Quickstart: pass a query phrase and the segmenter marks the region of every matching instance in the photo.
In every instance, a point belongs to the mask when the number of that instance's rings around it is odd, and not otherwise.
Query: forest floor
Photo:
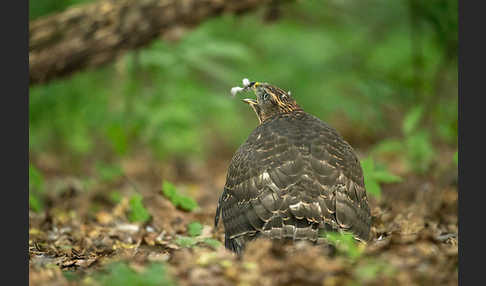
[[[214,228],[214,218],[217,202],[225,182],[226,170],[230,157],[199,165],[173,164],[161,166],[143,156],[137,156],[138,160],[127,160],[121,163],[125,175],[109,182],[93,179],[87,181],[65,176],[57,169],[54,156],[37,159],[45,177],[46,198],[44,212],[29,212],[29,285],[458,285],[458,258],[457,173],[444,179],[408,175],[402,182],[384,185],[381,199],[369,196],[373,219],[372,238],[367,244],[349,244],[348,249],[306,243],[282,244],[260,239],[250,244],[243,256],[239,257],[224,249],[223,225]],[[200,207],[190,212],[175,207],[162,193],[162,178],[166,178],[176,185],[179,191],[195,199]],[[143,196],[143,202],[151,217],[146,223],[134,223],[129,219],[130,197],[135,191]],[[188,225],[197,221],[204,227],[195,234]]]

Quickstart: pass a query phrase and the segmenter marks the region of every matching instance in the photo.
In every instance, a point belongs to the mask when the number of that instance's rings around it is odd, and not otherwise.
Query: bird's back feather
[[[297,111],[276,116],[260,125],[252,132],[246,142],[241,145],[233,157],[229,167],[225,187],[219,201],[215,219],[216,226],[221,215],[225,230],[225,244],[227,248],[239,253],[243,250],[246,242],[262,235],[274,239],[305,239],[316,241],[320,229],[349,230],[362,240],[368,240],[371,220],[361,166],[355,153],[349,144],[332,128],[317,118],[302,111]]]

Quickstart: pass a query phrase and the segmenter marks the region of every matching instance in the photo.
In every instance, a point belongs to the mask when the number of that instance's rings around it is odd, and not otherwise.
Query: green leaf
[[[181,208],[183,210],[187,211],[191,211],[198,207],[198,205],[196,201],[190,197],[182,195],[177,192],[177,190],[174,185],[169,182],[164,180],[163,182],[162,191],[165,196],[177,207]]]
[[[98,273],[94,275],[95,279],[99,281],[102,286],[118,286],[141,285],[148,286],[167,285],[165,286],[175,285],[167,270],[165,265],[161,263],[153,263],[147,267],[146,267],[144,271],[140,273],[135,271],[124,262],[116,262],[108,265],[106,272]]]
[[[74,283],[79,281],[80,279],[80,275],[76,272],[66,271],[62,271],[63,276],[70,282]]]
[[[217,240],[210,238],[206,238],[202,240],[204,241],[203,242],[211,247],[215,249],[220,247],[222,243]]]
[[[35,212],[39,212],[43,210],[43,202],[41,198],[44,191],[44,179],[42,175],[38,169],[33,165],[29,163],[29,208]]]
[[[367,177],[365,177],[365,185],[367,192],[368,193],[378,198],[382,197],[381,196],[381,188],[377,181],[371,178]]]
[[[428,170],[431,165],[436,153],[430,141],[429,134],[425,131],[415,132],[413,135],[407,137],[405,142],[406,146],[408,164],[415,172],[423,174]]]
[[[366,281],[370,281],[376,278],[378,275],[389,276],[393,274],[396,271],[393,266],[385,261],[379,260],[370,259],[366,263],[362,265],[358,265],[353,271],[354,275],[361,281],[365,282]]]
[[[402,179],[398,176],[394,175],[388,171],[381,165],[375,167],[375,163],[371,156],[361,161],[361,164],[363,171],[365,186],[368,193],[378,198],[382,197],[381,196],[381,190],[380,183],[393,183],[400,182]]]
[[[379,171],[374,171],[373,173],[373,177],[376,181],[386,183],[394,183],[401,182],[402,180],[402,178],[398,176],[392,174],[386,170],[381,170]]]
[[[141,195],[137,194],[136,194],[131,197],[131,198],[129,202],[130,209],[129,216],[129,220],[133,222],[145,222],[149,220],[151,216],[144,206],[142,200],[143,199]]]
[[[79,127],[79,130],[77,130],[71,134],[71,136],[67,138],[67,142],[66,142],[75,154],[80,155],[84,155],[88,153],[92,150],[95,145],[93,138],[89,135],[89,131],[83,126],[84,127]]]
[[[367,175],[371,175],[374,171],[375,167],[374,166],[374,162],[372,158],[373,157],[369,157],[361,161],[361,164],[365,178]]]
[[[41,193],[43,192],[44,184],[44,179],[42,175],[38,169],[33,165],[29,163],[29,190]]]
[[[193,222],[188,225],[188,232],[190,236],[195,237],[201,235],[203,229],[203,225],[202,225],[198,222]]]
[[[132,283],[137,280],[137,276],[135,272],[127,265],[121,262],[116,262],[108,265],[108,273],[100,277],[99,279],[102,285],[107,286],[121,285],[125,285],[129,283]]]
[[[365,186],[368,193],[379,198],[381,195],[381,189],[378,183],[373,176],[375,171],[374,160],[370,157],[367,158],[361,161],[361,165],[363,170],[364,180]]]
[[[29,205],[30,209],[31,209],[35,212],[39,212],[43,210],[43,205],[42,203],[36,195],[37,194],[31,193],[29,193]]]
[[[190,197],[184,196],[179,196],[178,201],[178,206],[184,210],[189,211],[191,211],[198,207],[198,205],[196,201]]]
[[[177,191],[175,187],[172,183],[169,182],[164,180],[163,182],[162,189],[163,194],[170,200],[173,201],[173,200],[177,195]]]
[[[121,124],[117,122],[107,128],[106,133],[108,139],[110,140],[114,150],[116,151],[118,155],[123,155],[127,153],[128,147],[128,140],[125,129]]]
[[[101,180],[107,182],[112,182],[119,178],[123,176],[123,171],[120,166],[114,165],[105,164],[101,162],[97,162],[95,165],[96,170],[98,173]]]
[[[196,238],[183,236],[179,236],[175,241],[176,244],[180,246],[185,248],[189,248],[195,246],[198,242],[198,240]]]
[[[117,191],[113,191],[109,194],[109,198],[112,203],[117,204],[121,202],[122,198],[121,194],[119,194],[121,193]]]
[[[402,129],[405,135],[409,135],[410,134],[417,129],[417,125],[418,125],[422,117],[424,109],[422,105],[415,107],[409,111],[409,112],[405,117],[403,123]]]
[[[350,259],[354,260],[360,257],[363,253],[363,249],[358,246],[357,242],[354,238],[353,234],[346,232],[341,233],[337,232],[326,232],[325,237],[330,243],[336,247],[339,252],[344,254],[350,258]]]
[[[167,271],[166,265],[161,263],[152,263],[148,268],[143,275],[144,276],[144,280],[140,285],[158,285],[171,286],[176,284],[174,282]]]
[[[403,150],[403,144],[402,140],[394,139],[386,139],[379,143],[374,147],[372,149],[370,152],[371,154],[380,153],[397,153]]]

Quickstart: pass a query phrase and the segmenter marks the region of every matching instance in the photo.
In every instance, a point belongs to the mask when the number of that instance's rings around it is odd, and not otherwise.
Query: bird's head
[[[247,98],[242,101],[250,105],[255,112],[259,120],[260,124],[278,114],[287,113],[297,110],[301,110],[294,99],[291,97],[290,92],[287,92],[275,86],[273,86],[267,83],[251,82],[244,88],[253,90],[256,96],[256,99]]]

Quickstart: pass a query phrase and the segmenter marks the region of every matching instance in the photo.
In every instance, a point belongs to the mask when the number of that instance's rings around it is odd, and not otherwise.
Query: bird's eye
[[[268,93],[264,93],[262,98],[264,99],[262,100],[267,100],[269,96],[269,94]]]

